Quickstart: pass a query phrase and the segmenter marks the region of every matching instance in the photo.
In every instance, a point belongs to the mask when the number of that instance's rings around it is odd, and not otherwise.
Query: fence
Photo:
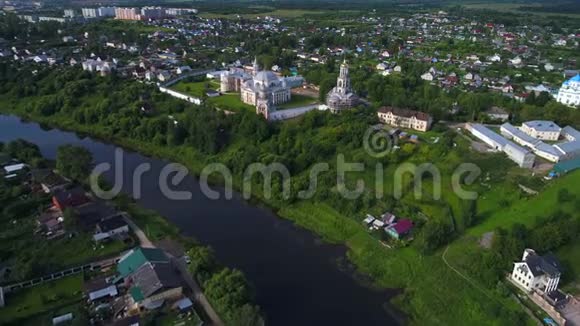
[[[19,290],[39,285],[65,277],[78,274],[82,272],[96,270],[105,267],[111,266],[115,263],[116,259],[111,259],[102,261],[88,264],[67,269],[57,272],[33,279],[21,282],[8,285],[1,288],[4,294],[10,293]],[[0,296],[0,301],[1,301],[3,296]]]

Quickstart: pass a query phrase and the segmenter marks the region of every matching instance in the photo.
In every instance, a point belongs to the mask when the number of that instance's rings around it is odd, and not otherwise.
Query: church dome
[[[259,71],[254,78],[254,82],[258,85],[258,84],[268,86],[272,86],[273,84],[277,84],[279,79],[273,72],[269,71]]]

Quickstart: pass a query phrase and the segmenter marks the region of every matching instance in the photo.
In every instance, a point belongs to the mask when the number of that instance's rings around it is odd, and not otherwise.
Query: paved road
[[[130,227],[138,238],[142,247],[149,248],[155,248],[155,245],[150,241],[145,233],[137,224],[133,222],[129,215],[125,213],[123,217],[125,221]]]
[[[198,284],[194,279],[189,272],[186,264],[183,259],[179,259],[173,258],[176,266],[180,272],[183,278],[188,285],[192,291],[194,295],[194,301],[202,307],[205,311],[208,317],[211,321],[211,324],[215,326],[223,326],[224,324],[219,316],[213,308],[207,299],[202,290]]]

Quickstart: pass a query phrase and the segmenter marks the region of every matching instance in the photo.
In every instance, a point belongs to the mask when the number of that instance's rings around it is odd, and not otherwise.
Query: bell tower
[[[252,72],[255,77],[256,75],[259,71],[259,67],[258,63],[257,56],[255,56],[252,67],[253,67],[253,72]]]
[[[346,94],[350,92],[351,90],[350,80],[349,75],[349,67],[346,61],[347,60],[344,60],[340,67],[340,71],[339,76],[337,80],[337,84],[336,89],[339,94]]]

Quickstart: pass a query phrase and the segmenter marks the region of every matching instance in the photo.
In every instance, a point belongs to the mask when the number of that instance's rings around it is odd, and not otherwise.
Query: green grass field
[[[315,104],[319,101],[315,98],[309,97],[304,95],[294,94],[291,95],[291,100],[288,102],[277,106],[278,109],[285,109],[296,108],[305,106],[313,104]]]
[[[253,106],[245,104],[241,101],[239,93],[229,93],[214,97],[209,97],[206,99],[207,103],[211,104],[220,109],[230,111],[255,110]],[[214,90],[219,89],[219,83],[216,81],[210,80],[212,81],[188,82],[182,81],[172,86],[174,90],[191,95],[195,97],[202,98],[206,89],[212,89]]]
[[[248,110],[253,111],[256,109],[252,106],[242,102],[238,93],[233,93],[231,94],[226,94],[216,97],[208,98],[207,101],[209,103],[220,109],[236,112],[237,111]]]
[[[219,89],[219,84],[217,81],[210,80],[206,81],[190,82],[185,81],[181,81],[171,87],[174,89],[174,90],[200,98],[204,95],[206,89],[214,90]]]
[[[47,252],[51,252],[51,259],[62,264],[63,267],[79,265],[93,261],[99,258],[113,256],[124,250],[127,246],[121,241],[114,241],[101,244],[103,245],[96,246],[90,235],[86,235],[82,234],[70,239],[61,239],[56,241],[46,242]]]
[[[517,192],[503,191],[505,189],[498,189],[493,192],[486,193],[488,201],[496,204],[502,200],[510,199],[514,202],[509,204],[509,207],[496,207],[494,210],[488,207],[489,211],[485,210],[481,213],[487,216],[483,222],[469,230],[469,234],[477,236],[501,226],[507,228],[516,223],[521,223],[528,226],[532,226],[535,222],[536,217],[542,217],[557,211],[573,214],[577,214],[577,207],[575,202],[570,202],[562,203],[558,201],[558,192],[562,189],[567,189],[578,198],[580,197],[580,170],[558,179],[552,180],[545,190],[535,197],[529,198],[518,198]]]
[[[501,3],[477,2],[467,3],[459,2],[458,4],[468,9],[485,10],[493,10],[501,12],[509,12],[519,14],[529,15],[556,16],[575,18],[580,18],[580,14],[558,13],[550,12],[530,11],[522,10],[519,8],[523,6],[528,7],[540,7],[543,5],[538,2],[529,2],[509,3],[511,2]]]
[[[20,291],[12,295],[6,296],[6,306],[0,309],[0,324],[11,322],[24,318],[30,318],[37,315],[44,314],[61,307],[70,305],[79,301],[82,299],[82,287],[83,279],[82,275],[75,275]]]

